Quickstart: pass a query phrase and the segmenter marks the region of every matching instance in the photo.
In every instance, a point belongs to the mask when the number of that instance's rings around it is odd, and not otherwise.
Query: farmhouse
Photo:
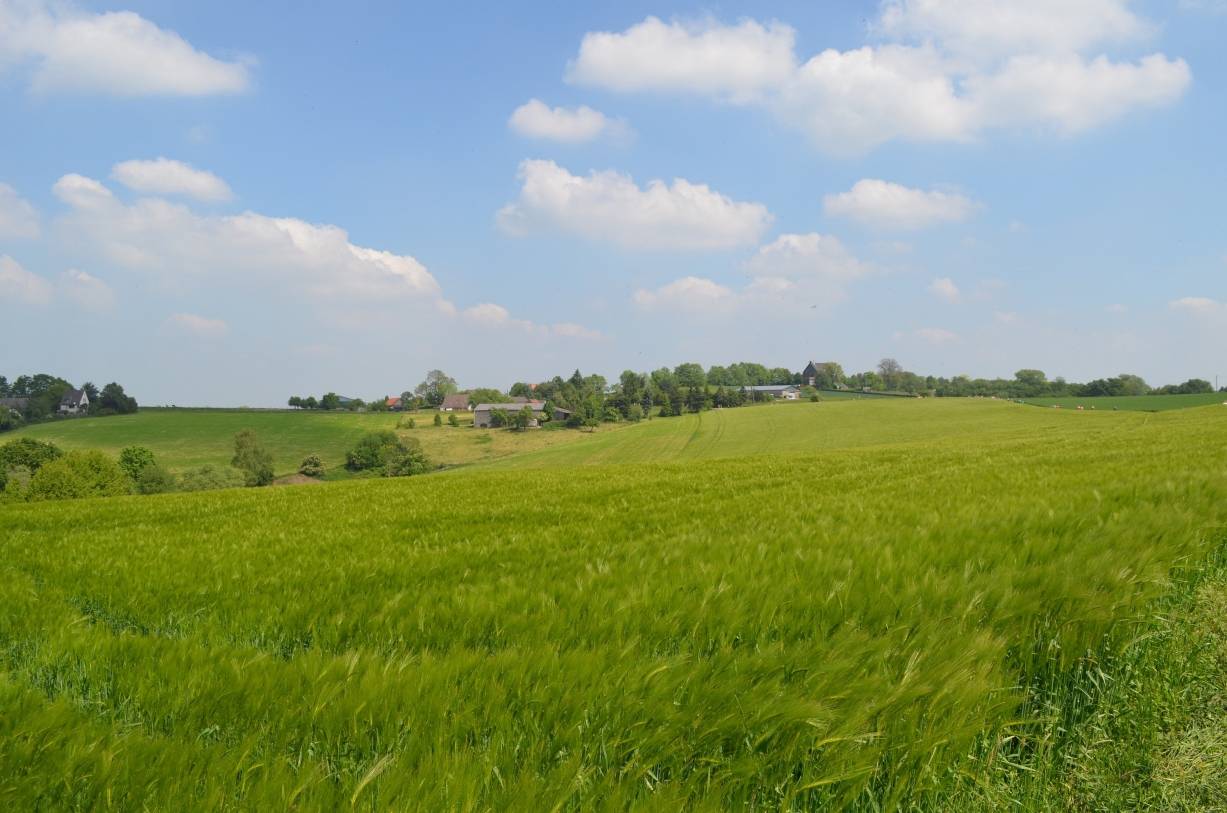
[[[468,393],[454,393],[446,396],[443,401],[440,407],[440,411],[466,411],[470,409],[469,398]]]
[[[386,408],[391,411],[399,411],[403,409],[402,398],[398,396],[391,396],[386,398],[385,403]]]
[[[62,397],[58,410],[60,414],[69,415],[74,415],[83,414],[88,411],[89,403],[89,399],[84,390],[74,389],[69,389]]]
[[[744,387],[743,390],[747,392],[762,393],[763,395],[782,400],[798,400],[800,393],[799,388],[793,385],[761,385]]]
[[[491,426],[492,411],[500,409],[510,413],[518,411],[527,406],[532,409],[534,417],[529,426],[535,427],[539,425],[545,410],[545,401],[530,401],[522,398],[512,403],[488,403],[478,404],[473,407],[474,427],[479,428],[486,428]],[[555,407],[553,411],[553,419],[559,421],[564,421],[572,415],[571,411]]]

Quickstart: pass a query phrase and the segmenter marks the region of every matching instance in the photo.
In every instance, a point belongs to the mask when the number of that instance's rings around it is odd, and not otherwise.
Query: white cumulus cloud
[[[138,192],[156,195],[168,195],[188,197],[203,201],[225,201],[232,197],[231,189],[223,180],[211,172],[197,169],[182,162],[161,157],[153,160],[131,160],[119,163],[112,168],[111,177],[128,188]]]
[[[686,276],[654,290],[640,289],[634,293],[634,303],[643,308],[708,313],[716,313],[729,311],[774,313],[825,308],[845,299],[848,284],[874,272],[873,267],[857,258],[833,236],[810,233],[806,234],[784,234],[771,243],[760,248],[742,267],[750,280],[738,290],[702,277]]]
[[[1130,42],[1147,36],[1154,27],[1130,11],[1128,0],[890,0],[884,4],[876,29],[881,33],[898,38],[937,41],[956,54],[984,58],[1021,53],[1048,52],[1074,52],[1105,44]]]
[[[52,286],[41,277],[30,272],[9,255],[0,255],[0,305],[12,304],[23,305],[44,305],[50,302],[53,296]]]
[[[249,68],[244,61],[224,61],[196,49],[183,38],[130,11],[90,13],[66,2],[25,1],[0,3],[0,71],[7,66],[30,66],[32,89],[40,92],[71,91],[128,96],[199,96],[242,92],[250,86]]]
[[[961,301],[961,292],[953,280],[947,277],[934,279],[928,289],[935,295],[949,303],[954,304]]]
[[[61,178],[52,190],[71,209],[58,222],[65,242],[116,265],[172,278],[216,279],[220,276],[240,277],[285,286],[288,291],[325,299],[340,296],[355,298],[408,297],[438,299],[441,293],[437,281],[415,258],[355,245],[349,241],[347,233],[337,226],[313,224],[294,218],[270,217],[252,212],[223,216],[200,214],[184,205],[157,198],[143,198],[129,205],[120,201],[99,181],[72,173]]]
[[[711,19],[688,23],[676,21],[666,23],[653,16],[621,32],[592,32],[584,35],[577,58],[568,66],[566,77],[570,82],[622,91],[666,91],[697,92],[737,101],[755,98],[786,80],[795,68],[794,31],[786,25],[745,20],[735,25],[723,25]]]
[[[509,126],[519,134],[527,137],[572,144],[588,142],[603,136],[624,138],[630,133],[624,122],[607,117],[602,113],[587,106],[570,109],[562,107],[550,107],[535,97],[515,110],[509,120]]]
[[[729,288],[706,278],[688,276],[667,284],[655,290],[641,289],[636,291],[633,298],[636,304],[643,308],[663,307],[673,310],[704,312],[726,309],[734,304],[735,293]]]
[[[1102,55],[1089,60],[1079,55],[1038,56],[1024,55],[1011,58],[999,72],[967,77],[966,86],[977,106],[980,121],[983,127],[1038,126],[1065,135],[1072,135],[1109,123],[1133,111],[1166,105],[1181,97],[1192,81],[1191,71],[1185,60],[1168,58],[1161,54],[1152,54],[1135,63],[1115,62]]]
[[[96,311],[108,310],[114,306],[115,300],[114,292],[104,281],[78,269],[68,269],[59,276],[58,288],[67,298],[85,310]]]
[[[463,311],[445,298],[438,280],[413,256],[354,244],[345,230],[332,224],[315,224],[291,217],[273,217],[250,211],[235,215],[200,213],[186,205],[153,196],[127,203],[119,200],[101,181],[71,173],[57,181],[52,191],[68,208],[54,223],[60,245],[91,263],[144,274],[162,288],[174,290],[225,288],[276,297],[279,302],[294,298],[312,303],[320,311],[347,325],[365,325],[365,316],[381,308],[395,308],[404,319],[436,320],[441,329],[458,319],[538,335],[580,336],[581,326],[545,327],[514,318],[504,307],[489,302]],[[67,293],[80,304],[87,300],[104,307],[109,287],[85,272],[73,271],[61,283]]]
[[[735,201],[705,185],[678,178],[670,184],[655,179],[642,189],[629,176],[612,171],[595,172],[580,177],[548,160],[528,160],[521,163],[519,175],[523,183],[519,199],[500,210],[496,219],[508,234],[520,235],[543,230],[560,231],[595,240],[609,241],[629,249],[698,251],[728,249],[756,243],[771,221],[771,215],[763,204]]]
[[[818,147],[836,153],[861,153],[890,140],[964,142],[1001,128],[1037,128],[1066,136],[1104,125],[1131,112],[1173,103],[1185,93],[1193,78],[1186,62],[1155,52],[1136,61],[1119,61],[1087,49],[1144,39],[1155,27],[1132,12],[1124,0],[903,0],[885,3],[871,28],[880,41],[847,51],[828,49],[802,60],[795,52],[795,33],[786,25],[745,20],[729,25],[709,18],[697,23],[664,22],[652,16],[620,33],[587,33],[566,75],[569,80],[614,91],[687,94],[762,107],[809,134]]]
[[[550,325],[540,324],[527,320],[513,318],[509,310],[501,305],[490,303],[482,303],[462,310],[459,315],[474,326],[496,328],[512,328],[533,335],[544,337],[550,336],[589,340],[603,339],[601,332],[573,323],[561,323]]]
[[[225,336],[229,330],[228,325],[224,320],[205,317],[189,313],[176,313],[167,319],[166,325],[173,330],[200,338],[213,339]]]
[[[1227,304],[1205,297],[1194,297],[1190,296],[1177,299],[1169,303],[1170,308],[1200,315],[1216,314],[1222,311],[1227,311]]]
[[[40,232],[40,220],[37,210],[27,201],[21,198],[11,186],[0,182],[0,239],[9,238],[36,238]]]
[[[910,188],[899,184],[876,179],[865,179],[857,182],[848,192],[824,196],[824,210],[829,215],[847,217],[866,225],[890,229],[912,230],[939,224],[966,221],[978,208],[976,203],[966,196],[954,192],[932,191]]]
[[[808,234],[784,234],[768,245],[761,247],[746,264],[746,269],[757,278],[781,278],[820,279],[844,281],[870,274],[871,268],[851,254],[836,237],[809,232]]]

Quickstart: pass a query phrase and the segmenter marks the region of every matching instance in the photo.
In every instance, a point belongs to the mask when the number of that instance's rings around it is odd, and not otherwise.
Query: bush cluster
[[[415,439],[402,439],[391,429],[366,433],[347,453],[347,468],[352,471],[380,471],[386,476],[407,476],[424,473],[429,470],[430,464],[423,451],[420,442]]]
[[[125,447],[116,460],[97,450],[64,453],[53,444],[22,437],[0,447],[0,497],[7,501],[40,501],[133,494],[158,494],[179,491],[189,492],[269,484],[273,478],[272,456],[249,429],[236,435],[232,469],[208,465],[176,475],[158,463],[151,449],[140,446]],[[311,476],[323,476],[324,469],[318,455],[310,455],[299,469]]]
[[[304,458],[299,467],[299,473],[305,476],[318,478],[324,476],[325,472],[325,468],[319,455],[315,454],[311,454]]]

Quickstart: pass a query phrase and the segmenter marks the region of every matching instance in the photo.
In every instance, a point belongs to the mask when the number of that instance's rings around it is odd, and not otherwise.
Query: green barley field
[[[1219,406],[1157,413],[1049,410],[995,401],[903,399],[767,405],[583,433],[548,448],[518,447],[491,461],[417,478],[0,507],[0,808],[15,810],[897,810],[1100,809],[1068,772],[1104,753],[1103,731],[1138,737],[1098,703],[1124,697],[1113,677],[1118,664],[1158,662],[1135,649],[1159,616],[1173,619],[1171,596],[1185,594],[1227,541],[1227,410]],[[319,438],[289,437],[277,449],[279,467]],[[198,438],[168,465],[215,461]],[[340,451],[353,425],[327,425]],[[98,445],[155,442],[139,432]],[[313,415],[282,413],[314,433]],[[234,424],[215,425],[223,448]],[[174,437],[154,449],[171,458]]]

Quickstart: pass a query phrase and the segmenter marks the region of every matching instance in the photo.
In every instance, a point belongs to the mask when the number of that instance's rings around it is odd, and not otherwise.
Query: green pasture
[[[769,405],[571,435],[577,441],[438,476],[0,507],[0,807],[5,809],[394,810],[873,810],[1034,809],[1009,795],[1054,731],[1074,731],[1163,596],[1221,547],[1227,522],[1227,409],[1210,407],[1157,414],[1039,410],[999,401],[889,401]],[[344,416],[333,432],[363,431],[373,416]],[[1056,780],[1050,794],[1076,810],[1070,787]]]
[[[1221,405],[1227,402],[1227,393],[1207,393],[1203,394],[1184,394],[1080,398],[1072,397],[1027,399],[1028,404],[1050,407],[1057,406],[1068,409],[1076,409],[1081,406],[1086,410],[1113,410],[1155,412],[1213,405]]]
[[[177,409],[144,409],[132,415],[68,419],[33,425],[0,437],[0,443],[14,437],[26,436],[54,443],[66,450],[96,448],[114,455],[128,445],[148,446],[161,464],[176,472],[209,464],[228,467],[232,456],[234,435],[244,429],[252,429],[273,455],[277,475],[293,474],[306,454],[318,454],[332,474],[342,476],[346,452],[365,432],[397,428],[401,413],[361,413],[341,411]],[[461,427],[433,426],[434,411],[404,414],[416,420],[416,429],[401,429],[403,436],[418,438],[434,463],[447,466],[463,465],[574,440],[577,433],[561,432],[510,433],[473,430],[471,413],[457,412]]]

